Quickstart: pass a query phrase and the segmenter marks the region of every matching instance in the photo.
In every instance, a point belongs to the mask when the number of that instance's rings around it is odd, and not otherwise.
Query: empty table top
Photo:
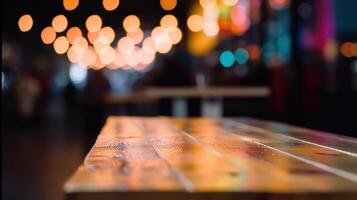
[[[109,117],[98,137],[96,143],[88,154],[83,163],[65,184],[64,189],[68,199],[196,199],[301,199],[357,199],[357,139],[276,123],[246,118],[230,119],[226,118],[217,120],[205,118],[193,118],[183,119],[163,117]]]

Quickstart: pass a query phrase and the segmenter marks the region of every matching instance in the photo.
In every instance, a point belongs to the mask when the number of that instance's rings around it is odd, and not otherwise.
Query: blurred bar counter
[[[348,199],[355,199],[357,195],[357,142],[355,138],[346,137],[278,123],[246,118],[224,118],[220,119],[200,118],[138,117],[109,117],[99,135],[96,142],[88,154],[84,162],[64,185],[64,190],[69,200],[118,199],[230,199],[252,199],[257,200],[274,199],[327,199],[331,200]]]
[[[173,116],[178,117],[188,117],[188,111],[187,98],[201,98],[201,116],[206,117],[222,117],[223,110],[222,99],[230,97],[251,98],[266,98],[270,96],[270,89],[267,87],[151,87],[151,88],[126,95],[121,95],[111,94],[106,97],[105,102],[112,105],[114,104],[137,103],[153,103],[163,98],[169,98],[173,100],[172,109]]]

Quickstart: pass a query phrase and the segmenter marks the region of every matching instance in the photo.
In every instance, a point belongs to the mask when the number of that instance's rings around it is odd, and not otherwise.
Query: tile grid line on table
[[[139,123],[136,122],[135,124],[139,130],[140,129],[144,134],[144,138],[152,147],[160,159],[162,159],[169,167],[176,176],[188,193],[189,192],[194,192],[195,190],[193,185],[191,181],[186,177],[178,170],[174,167],[165,159],[162,156],[157,150],[154,146],[150,140],[148,140],[145,133],[147,128],[145,124],[145,122]]]
[[[240,125],[238,126],[240,127],[247,130],[255,130],[258,132],[264,132],[270,134],[277,135],[286,138],[304,143],[305,143],[321,147],[321,148],[325,148],[330,150],[349,155],[355,157],[357,157],[357,154],[352,152],[350,152],[343,150],[326,146],[312,142],[296,138],[291,136],[285,135],[281,133],[269,131],[261,128],[245,124],[232,120],[228,120],[231,121],[233,123]],[[352,140],[351,142],[353,142]]]
[[[257,141],[257,140],[243,136],[238,135],[238,134],[225,131],[227,134],[231,134],[235,136],[240,138],[245,141],[263,146],[270,149],[290,157],[321,169],[328,172],[336,175],[343,178],[351,181],[355,183],[357,183],[357,175],[353,173],[347,172],[330,166],[301,157],[288,152],[283,151],[274,147],[267,145]],[[239,124],[241,124],[240,123],[233,121],[234,123]]]

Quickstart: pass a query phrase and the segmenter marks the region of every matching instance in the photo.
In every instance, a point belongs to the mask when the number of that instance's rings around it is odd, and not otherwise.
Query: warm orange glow
[[[121,1],[117,0],[103,0],[102,2],[103,6],[105,9],[105,10],[109,11],[113,11],[114,10],[119,6],[119,2]]]
[[[258,45],[252,44],[253,45],[248,45],[247,49],[249,56],[250,59],[254,61],[259,60],[261,55],[260,49]]]
[[[129,37],[124,37],[120,39],[118,43],[118,49],[122,54],[127,55],[129,54],[134,50],[135,46],[134,41]]]
[[[130,15],[126,17],[123,22],[123,26],[126,32],[135,32],[138,28],[139,30],[140,25],[140,21],[138,17],[134,15]]]
[[[84,49],[88,48],[88,42],[85,37],[79,36],[81,37],[77,37],[73,42],[73,46],[78,46]]]
[[[194,32],[198,32],[202,30],[203,28],[203,20],[202,16],[198,15],[191,15],[188,19],[187,21],[187,25],[190,30]]]
[[[66,53],[69,47],[69,43],[66,37],[65,36],[61,36],[59,37],[55,40],[55,41],[53,45],[54,47],[55,52],[58,54],[62,54]]]
[[[101,43],[99,40],[96,40],[93,45],[94,45],[94,48],[97,53],[100,54],[103,48],[110,45],[106,44]]]
[[[26,14],[22,16],[21,16],[19,20],[18,19],[18,24],[20,31],[25,32],[29,31],[29,29],[30,31],[33,25],[33,20],[31,16],[32,15]]]
[[[110,44],[114,41],[115,37],[115,33],[113,29],[110,27],[109,26],[102,28],[99,32],[98,39],[101,43],[106,44]]]
[[[155,58],[155,54],[146,53],[143,49],[140,49],[138,52],[139,59],[140,63],[145,64],[149,64],[153,62]]]
[[[233,5],[237,4],[238,0],[223,0],[223,3],[228,6],[235,6]]]
[[[206,21],[204,24],[203,30],[206,35],[209,36],[216,36],[219,32],[219,26],[217,22],[215,21]]]
[[[160,0],[160,4],[163,9],[167,11],[173,10],[176,6],[177,4],[177,0]]]
[[[81,56],[81,55],[77,53],[74,47],[75,46],[71,46],[68,50],[67,53],[67,58],[68,58],[70,62],[75,63],[77,63],[79,60]]]
[[[52,26],[56,32],[63,32],[67,27],[68,23],[67,18],[63,15],[58,15],[54,17],[52,21]]]
[[[76,27],[73,27],[69,29],[66,34],[68,40],[72,45],[73,43],[73,41],[77,38],[82,36],[82,32],[81,32],[80,28]]]
[[[153,41],[152,41],[151,37],[147,37],[143,42],[142,48],[144,52],[145,51],[146,54],[155,54],[156,52]]]
[[[88,47],[90,48],[87,48],[83,54],[78,62],[80,64],[87,67],[95,65],[97,61],[98,60],[97,55],[92,47]]]
[[[93,44],[94,44],[97,39],[99,35],[99,32],[88,32],[87,37],[90,43]]]
[[[113,65],[109,68],[113,69],[116,69],[121,67],[125,64],[122,56],[119,51],[116,51],[116,56],[113,62]]]
[[[140,28],[138,29],[134,32],[131,32],[127,33],[127,36],[131,38],[134,42],[135,44],[139,44],[143,39],[144,38],[144,34],[142,30]]]
[[[182,37],[182,31],[177,27],[176,27],[172,29],[168,29],[170,37],[172,44],[177,44],[181,41]]]
[[[350,58],[354,56],[352,51],[353,45],[353,43],[351,42],[346,42],[342,44],[340,49],[341,53],[344,57]]]
[[[70,11],[74,10],[78,7],[79,3],[79,0],[63,0],[63,5],[65,9],[65,10]]]
[[[102,64],[107,65],[111,64],[115,59],[116,55],[116,54],[115,50],[111,47],[109,46],[107,46],[103,48],[102,49],[99,55],[99,59]]]
[[[172,46],[171,40],[170,36],[168,32],[165,28],[159,27],[155,27],[157,28],[154,28],[151,34],[151,37],[153,41],[155,49],[157,50],[157,52],[164,54],[169,52],[171,50]]]
[[[199,0],[200,5],[205,9],[212,9],[216,7],[217,5],[217,0]]]
[[[101,29],[102,25],[102,18],[101,20],[100,16],[96,15],[92,15],[88,17],[86,21],[86,27],[89,32],[97,32]]]
[[[56,38],[56,33],[54,29],[51,27],[49,26],[45,28],[41,31],[41,38],[44,44],[49,44],[53,43]]]
[[[176,27],[178,25],[178,21],[176,17],[173,15],[167,14],[169,15],[166,15],[161,18],[160,25],[163,27],[167,28],[172,27]]]

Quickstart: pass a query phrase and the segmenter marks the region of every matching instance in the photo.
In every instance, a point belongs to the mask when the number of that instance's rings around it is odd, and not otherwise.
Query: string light
[[[54,17],[52,21],[52,25],[53,29],[57,32],[63,32],[67,27],[68,23],[67,18],[63,15],[58,15]]]
[[[54,47],[55,52],[58,54],[62,54],[66,53],[69,47],[69,43],[66,37],[65,36],[61,36],[59,37],[55,40],[55,41],[53,45]]]
[[[53,43],[56,38],[56,33],[54,29],[51,27],[49,26],[45,28],[41,31],[41,38],[44,44],[49,44]]]
[[[173,10],[176,6],[177,4],[177,0],[160,0],[160,4],[163,9],[167,11]]]
[[[22,16],[21,16],[18,21],[18,24],[20,31],[25,32],[26,32],[30,31],[33,25],[33,20],[31,16],[32,15],[26,14]]]
[[[188,18],[187,23],[188,28],[193,32],[198,32],[202,30],[203,28],[203,20],[202,16],[198,15],[194,14],[196,15],[192,15]]]
[[[121,1],[117,0],[103,0],[102,2],[104,9],[108,11],[112,11],[116,9],[119,5],[119,2]]]
[[[102,25],[102,18],[101,20],[100,16],[96,15],[92,15],[88,17],[86,21],[86,27],[89,32],[97,32],[101,29]]]
[[[79,0],[63,0],[63,8],[64,6],[65,10],[70,11],[74,10],[78,7],[79,3]]]

